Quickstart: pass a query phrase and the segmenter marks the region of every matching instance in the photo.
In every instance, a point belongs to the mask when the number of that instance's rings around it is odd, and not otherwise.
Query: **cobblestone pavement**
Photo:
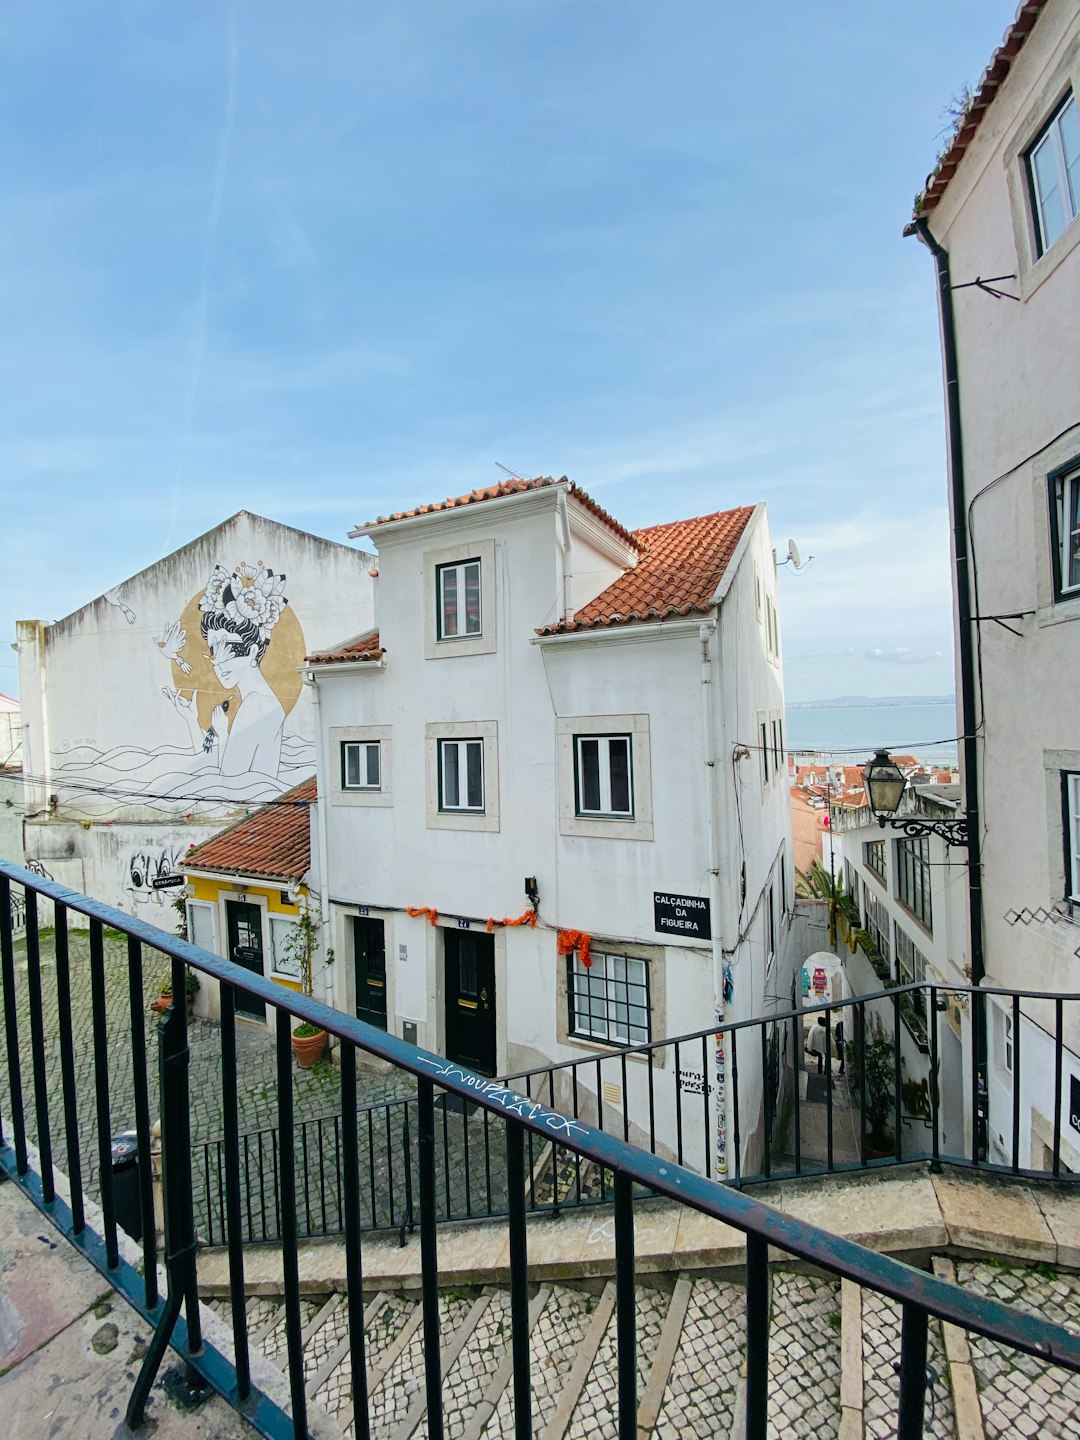
[[[1018,1436],[1080,1437],[1080,1376],[970,1334],[969,1340],[986,1432],[990,1440],[1015,1432]],[[1080,1276],[1059,1274],[1046,1266],[1023,1267],[971,1261],[956,1263],[957,1281],[964,1287],[1080,1332]]]
[[[708,1440],[731,1433],[735,1395],[745,1348],[745,1292],[741,1286],[699,1278],[694,1281],[656,1430],[657,1440],[682,1440],[685,1436]]]
[[[603,1430],[618,1410],[617,1343],[616,1313],[611,1317],[567,1432],[571,1440],[583,1440]],[[670,1299],[668,1294],[658,1289],[638,1284],[636,1296],[636,1323],[638,1394],[643,1393]]]
[[[899,1403],[899,1377],[893,1363],[900,1359],[901,1305],[868,1289],[862,1291],[863,1361],[863,1393],[865,1433],[872,1440],[891,1440],[895,1436]],[[927,1362],[935,1377],[927,1392],[924,1416],[925,1435],[947,1440],[955,1434],[954,1406],[939,1322],[931,1321],[928,1332]]]
[[[837,1435],[840,1415],[839,1381],[840,1375],[840,1284],[812,1276],[779,1270],[773,1273],[769,1357],[770,1385],[767,1434],[770,1440],[789,1440],[793,1437],[821,1437]]]
[[[541,1434],[554,1413],[562,1394],[565,1383],[576,1359],[596,1301],[589,1293],[553,1285],[550,1296],[530,1337],[530,1373],[532,1381],[532,1413],[534,1433]],[[514,1403],[511,1385],[502,1393],[494,1414],[485,1428],[485,1440],[510,1440],[514,1435]]]
[[[387,1376],[371,1398],[370,1410],[372,1434],[379,1435],[392,1433],[395,1425],[402,1422],[414,1402],[424,1392],[425,1376],[422,1326],[413,1333],[404,1350]],[[440,1333],[448,1338],[464,1320],[471,1306],[471,1300],[451,1291],[439,1296]]]

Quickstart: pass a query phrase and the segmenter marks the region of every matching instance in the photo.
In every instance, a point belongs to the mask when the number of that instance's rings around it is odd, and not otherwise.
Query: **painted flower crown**
[[[239,624],[248,623],[257,626],[261,641],[267,640],[289,600],[283,595],[285,574],[277,575],[260,562],[256,565],[243,563],[231,573],[220,565],[216,565],[198,605],[202,613],[224,615]]]

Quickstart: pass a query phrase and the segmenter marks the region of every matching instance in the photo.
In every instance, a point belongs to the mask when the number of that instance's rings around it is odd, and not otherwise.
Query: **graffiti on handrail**
[[[485,1080],[448,1062],[439,1062],[421,1056],[421,1062],[431,1066],[439,1078],[450,1078],[460,1081],[486,1100],[501,1106],[506,1113],[537,1121],[555,1132],[570,1135],[575,1132],[587,1134],[585,1127],[506,1087],[497,1081]]]

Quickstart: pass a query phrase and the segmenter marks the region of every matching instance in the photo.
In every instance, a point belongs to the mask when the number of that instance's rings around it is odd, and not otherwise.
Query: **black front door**
[[[493,936],[483,933],[444,929],[446,1020],[446,1058],[484,1075],[494,1075],[496,1066],[496,998]]]
[[[260,976],[264,975],[262,920],[260,907],[246,902],[226,900],[229,959]],[[265,1005],[263,1001],[238,988],[235,993],[235,1008],[237,1013],[258,1018],[265,1018]]]
[[[356,1017],[384,1031],[387,1027],[386,968],[385,949],[385,929],[383,920],[364,917],[353,917],[351,922],[353,934]]]

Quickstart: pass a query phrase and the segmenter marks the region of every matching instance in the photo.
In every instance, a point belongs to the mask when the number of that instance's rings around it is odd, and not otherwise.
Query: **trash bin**
[[[142,1225],[137,1132],[127,1131],[113,1137],[111,1144],[114,1207],[117,1224],[134,1240],[140,1241],[142,1237]]]

